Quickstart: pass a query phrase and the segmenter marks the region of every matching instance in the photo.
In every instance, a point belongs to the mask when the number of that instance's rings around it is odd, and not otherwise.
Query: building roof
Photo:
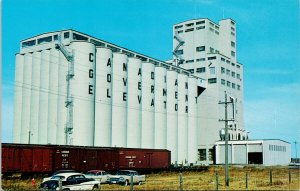
[[[249,140],[231,140],[227,142],[231,144],[232,143],[242,144],[247,142],[254,143],[259,143],[259,142],[261,143],[265,141],[279,141],[284,142],[290,144],[292,144],[288,142],[280,139],[253,139]],[[216,144],[223,144],[226,142],[224,141],[217,141]]]

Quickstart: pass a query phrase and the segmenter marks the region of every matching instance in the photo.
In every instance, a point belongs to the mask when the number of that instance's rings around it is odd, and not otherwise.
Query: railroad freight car
[[[92,147],[72,146],[50,145],[40,145],[18,144],[4,144],[2,146],[2,172],[4,175],[13,173],[30,174],[50,174],[57,170],[68,169],[72,169],[83,172],[93,169],[100,169],[108,171],[114,171],[122,169],[132,169],[142,171],[166,170],[170,167],[171,153],[170,151],[161,149],[144,149],[130,148],[108,147]]]

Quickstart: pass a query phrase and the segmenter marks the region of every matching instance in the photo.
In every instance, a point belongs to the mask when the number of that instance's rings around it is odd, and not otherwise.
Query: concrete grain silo
[[[70,46],[74,54],[74,77],[71,81],[71,89],[73,100],[73,132],[71,140],[70,140],[72,144],[77,145],[89,146],[93,146],[94,140],[94,121],[95,117],[94,114],[95,84],[95,60],[96,56],[95,51],[95,45],[91,43],[83,41],[73,41]]]
[[[197,100],[196,102],[197,96],[197,78],[191,77],[189,77],[188,80],[188,141],[187,145],[188,149],[188,155],[187,153],[189,163],[195,163],[197,160],[197,144],[198,146],[197,139],[197,113]]]
[[[20,143],[21,138],[22,120],[22,102],[23,96],[22,98],[23,86],[23,75],[24,59],[24,55],[18,54],[16,54],[15,79],[15,88],[14,93],[15,91],[14,104],[14,121],[13,138],[13,142],[16,143]]]
[[[50,51],[48,50],[42,50],[41,52],[41,56],[40,77],[40,84],[39,105],[39,123],[38,138],[38,142],[41,144],[48,144],[47,138],[48,136],[48,112],[49,92],[49,84],[50,78],[49,80],[50,58]]]
[[[107,48],[101,47],[97,47],[96,58],[96,76],[95,107],[95,121],[94,144],[96,146],[111,146],[111,141],[112,111],[112,66],[113,62],[112,57],[112,50]]]
[[[129,59],[128,57],[128,63],[127,67],[128,71],[128,86],[127,90],[128,94],[127,107],[127,147],[134,148],[141,148],[141,116],[142,86],[142,73],[141,60],[137,58],[130,57]]]
[[[54,144],[58,141],[56,140],[57,134],[57,129],[58,125],[57,121],[58,113],[58,99],[59,81],[58,83],[59,75],[59,71],[58,69],[60,64],[59,61],[60,61],[59,56],[59,52],[57,49],[53,48],[51,50],[50,48],[50,53],[49,74],[49,83],[48,104],[48,126],[47,139],[47,143]]]
[[[113,59],[112,74],[113,74],[112,81],[112,112],[112,138],[111,136],[112,141],[111,146],[125,147],[127,143],[127,87],[128,83],[127,78],[127,65],[128,59],[127,55],[120,53],[113,53]]]
[[[32,77],[31,82],[32,80],[31,90],[30,113],[30,139],[30,143],[33,144],[37,144],[38,142],[38,137],[39,109],[39,104],[40,84],[40,73],[41,57],[41,53],[39,52],[33,52],[32,57]]]
[[[188,139],[188,107],[187,109],[188,103],[187,105],[188,98],[187,100],[188,92],[188,84],[187,86],[188,80],[188,76],[185,74],[180,73],[179,75],[178,73],[178,163],[183,164],[185,164],[185,161],[187,161]]]
[[[163,67],[159,66],[155,67],[155,96],[155,100],[154,123],[155,121],[154,128],[154,148],[161,149],[166,149],[167,147],[167,141],[166,143],[167,135],[167,124],[166,120],[167,120],[166,116],[167,108],[166,109],[167,101],[167,92],[166,75],[167,69]]]
[[[24,56],[23,78],[23,82],[22,101],[22,116],[21,123],[22,121],[21,134],[21,138],[20,142],[23,143],[29,143],[30,129],[30,118],[31,112],[30,114],[31,104],[31,98],[32,78],[32,52],[28,53],[27,52]]]
[[[167,91],[167,139],[167,149],[171,151],[171,161],[176,162],[174,161],[178,161],[178,85],[177,72],[172,70],[168,70],[167,73],[167,86],[168,90]]]
[[[154,100],[154,65],[151,63],[147,62],[143,62],[142,65],[142,86],[141,117],[141,148],[154,148],[154,109],[155,105]]]
[[[57,63],[58,65],[58,95],[57,93],[58,98],[57,105],[57,120],[56,139],[56,144],[62,144],[60,145],[66,144],[65,137],[65,131],[67,120],[67,112],[68,112],[66,107],[67,93],[67,79],[68,69],[69,63],[61,52],[59,52],[59,59]]]

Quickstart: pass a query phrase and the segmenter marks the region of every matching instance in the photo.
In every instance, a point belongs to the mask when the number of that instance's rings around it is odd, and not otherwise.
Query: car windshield
[[[87,172],[86,175],[96,175],[98,173],[94,172]]]
[[[66,178],[63,176],[55,175],[50,178],[53,180],[57,180]]]
[[[129,175],[131,173],[127,171],[119,171],[115,174],[118,175]]]

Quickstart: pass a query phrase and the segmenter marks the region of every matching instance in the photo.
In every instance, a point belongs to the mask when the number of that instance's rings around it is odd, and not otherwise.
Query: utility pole
[[[74,51],[73,51],[70,53],[62,43],[61,40],[61,35],[59,35],[58,42],[57,44],[56,42],[56,48],[60,50],[67,60],[68,62],[68,72],[66,76],[67,86],[67,97],[65,103],[65,108],[66,106],[68,111],[67,114],[67,123],[65,129],[65,135],[66,145],[70,145],[71,143],[69,138],[73,131],[73,98],[71,95],[71,80],[74,76]]]
[[[229,181],[228,164],[228,121],[235,121],[233,120],[235,119],[230,119],[228,120],[228,116],[227,112],[228,104],[233,104],[233,102],[231,98],[229,102],[227,100],[227,94],[225,90],[225,102],[219,102],[219,104],[224,104],[225,106],[225,119],[221,119],[218,121],[224,121],[225,123],[225,185],[228,186],[229,186]]]

